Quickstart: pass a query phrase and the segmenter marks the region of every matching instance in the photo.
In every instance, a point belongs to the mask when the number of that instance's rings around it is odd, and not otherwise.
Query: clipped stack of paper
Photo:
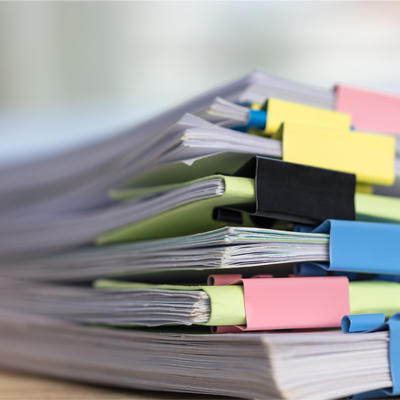
[[[400,345],[400,246],[400,199],[393,184],[400,173],[400,152],[393,134],[400,134],[398,117],[399,97],[339,86],[334,90],[319,89],[273,77],[259,70],[201,96],[111,139],[61,156],[0,171],[0,366],[97,383],[144,389],[216,394],[247,398],[294,399],[331,399],[354,395],[365,399],[399,393],[400,368],[396,362]],[[386,104],[368,119],[371,106]]]

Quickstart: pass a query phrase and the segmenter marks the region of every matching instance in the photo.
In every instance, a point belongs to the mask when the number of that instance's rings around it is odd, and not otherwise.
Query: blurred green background
[[[194,95],[246,73],[258,66],[275,75],[329,88],[339,81],[400,93],[400,2],[168,2],[0,2],[0,154],[0,163],[7,164],[58,151],[116,133],[120,129],[172,106]]]

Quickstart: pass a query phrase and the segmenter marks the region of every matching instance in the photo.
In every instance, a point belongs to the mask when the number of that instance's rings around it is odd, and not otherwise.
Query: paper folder
[[[225,187],[224,194],[220,196],[193,202],[132,224],[107,232],[99,236],[96,241],[99,244],[152,239],[167,237],[180,236],[215,229],[226,226],[226,223],[217,221],[213,218],[214,209],[221,207],[230,207],[241,208],[245,210],[252,208],[255,202],[255,188],[253,179],[216,175],[214,176],[223,179]],[[138,195],[137,189],[129,190],[112,193],[113,197],[126,199]],[[243,217],[245,226],[255,226],[246,214]],[[143,189],[140,194],[156,191],[158,187],[154,188]],[[213,177],[207,177],[194,181],[188,182],[185,184],[206,180]]]
[[[355,204],[357,220],[369,222],[377,222],[400,223],[400,199],[395,197],[391,197],[362,193],[356,193],[355,198]]]
[[[329,250],[330,263],[301,263],[297,264],[298,271],[308,266],[318,266],[328,270],[347,272],[400,275],[400,225],[394,224],[377,223],[352,221],[328,220],[312,231],[316,233],[330,233]]]
[[[243,290],[243,286],[239,285],[219,286],[213,286],[203,285],[199,286],[189,285],[148,284],[143,283],[119,281],[105,279],[101,279],[94,282],[94,287],[101,289],[124,290],[147,289],[172,290],[201,290],[207,293],[211,302],[211,312],[210,319],[205,323],[200,324],[203,325],[212,326],[225,325],[227,326],[242,325],[246,324],[246,316]]]
[[[262,330],[325,327],[339,327],[342,316],[350,313],[349,302],[348,281],[346,277],[286,278],[259,278],[241,279],[241,275],[225,276],[224,285],[210,286],[187,286],[142,284],[108,280],[100,280],[95,283],[96,287],[102,289],[132,289],[145,288],[177,290],[203,290],[209,295],[211,303],[211,316],[209,320],[201,325],[216,326],[237,327],[241,330]]]
[[[343,112],[351,113],[353,126],[357,129],[362,130],[390,133],[400,135],[400,96],[396,95],[343,85],[336,86],[336,110]]]
[[[249,217],[272,218],[279,218],[295,222],[318,223],[328,218],[355,219],[354,202],[355,179],[354,175],[300,165],[286,163],[278,160],[257,157],[236,173],[241,176],[228,177],[220,175],[216,176],[224,180],[226,192],[221,196],[194,202],[124,227],[102,234],[97,240],[98,244],[178,236],[225,227],[228,223],[216,220],[214,211],[219,208],[229,209],[242,212],[243,223],[232,225],[256,226],[255,222]],[[113,192],[113,198],[125,199],[162,190],[170,190],[182,184],[176,184],[159,187],[132,189]],[[207,177],[186,184],[208,179],[213,177]]]
[[[320,328],[327,327],[340,327],[342,317],[349,314],[370,313],[380,312],[389,317],[397,312],[400,302],[400,284],[395,282],[379,281],[369,281],[349,282],[346,277],[302,277],[274,278],[268,275],[261,275],[245,279],[239,274],[223,274],[209,276],[208,285],[201,286],[145,284],[141,283],[109,280],[99,280],[94,283],[95,287],[99,289],[126,290],[144,289],[181,290],[201,290],[206,292],[210,298],[211,308],[211,313],[209,321],[200,324],[217,328],[212,329],[216,333],[284,329]]]
[[[267,119],[265,129],[266,133],[273,134],[278,131],[283,122],[287,123],[302,124],[310,126],[318,126],[342,130],[349,130],[351,125],[351,115],[335,111],[328,110],[285,101],[271,98],[266,102]]]
[[[381,313],[388,317],[389,317],[400,311],[400,285],[398,282],[394,282],[383,280],[364,280],[360,281],[352,281],[349,285],[349,290],[350,308],[352,314]]]
[[[278,135],[282,137],[283,145],[283,160],[290,162],[308,165],[350,173],[354,173],[360,182],[384,185],[393,185],[395,178],[395,141],[393,137],[341,130],[337,130],[284,123]]]

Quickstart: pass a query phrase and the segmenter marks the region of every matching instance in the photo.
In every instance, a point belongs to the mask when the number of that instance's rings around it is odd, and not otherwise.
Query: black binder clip
[[[255,156],[233,175],[255,179],[256,197],[256,208],[248,212],[253,216],[280,219],[309,224],[318,224],[328,219],[355,220],[355,195],[356,179],[355,175],[326,169],[291,163],[259,156]]]

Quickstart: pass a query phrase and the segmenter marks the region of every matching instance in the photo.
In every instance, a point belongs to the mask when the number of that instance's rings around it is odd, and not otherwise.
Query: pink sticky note
[[[350,113],[352,116],[352,124],[355,129],[395,134],[400,136],[400,96],[396,95],[352,87],[342,85],[338,85],[336,89],[336,110],[342,112]]]

